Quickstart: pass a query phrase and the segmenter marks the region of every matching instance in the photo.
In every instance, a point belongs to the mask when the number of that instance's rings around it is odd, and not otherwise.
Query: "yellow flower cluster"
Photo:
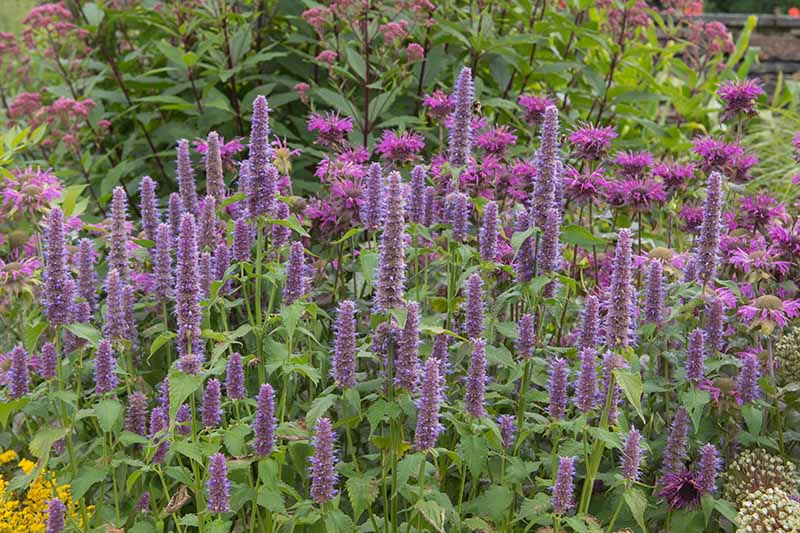
[[[48,501],[57,496],[66,506],[70,515],[76,523],[80,523],[80,519],[77,515],[70,494],[70,486],[66,484],[59,486],[55,474],[51,472],[43,471],[31,484],[25,493],[20,495],[8,492],[8,483],[0,474],[0,533],[40,533],[45,531],[47,517]],[[0,465],[6,465],[18,459],[17,452],[10,450],[0,453]],[[17,462],[17,467],[27,474],[33,471],[37,465],[33,462],[23,458]]]

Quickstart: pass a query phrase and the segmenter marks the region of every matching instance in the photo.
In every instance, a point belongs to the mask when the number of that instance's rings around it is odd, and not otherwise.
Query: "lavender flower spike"
[[[546,212],[542,237],[538,250],[537,264],[539,273],[543,275],[553,274],[561,268],[562,262],[561,248],[559,241],[559,237],[561,221],[561,216],[560,209],[553,207],[549,207]],[[556,282],[552,281],[546,287],[544,293],[544,297],[551,297],[555,294]]]
[[[489,201],[485,206],[483,219],[479,234],[480,253],[482,261],[493,262],[497,254],[498,226],[498,204],[494,201]]]
[[[233,258],[237,261],[242,262],[249,261],[251,257],[251,252],[253,237],[253,231],[245,217],[236,220],[234,225],[233,240]]]
[[[111,343],[106,339],[102,339],[98,344],[95,359],[95,366],[94,370],[95,380],[95,392],[98,396],[110,392],[116,388],[118,384],[118,379],[115,372],[116,366],[116,360],[114,356]]]
[[[176,248],[179,237],[181,219],[184,213],[182,200],[179,193],[172,193],[169,195],[168,206],[168,223],[171,229],[172,241],[172,246]]]
[[[641,434],[635,427],[631,427],[625,440],[622,453],[622,474],[624,478],[633,481],[638,481],[640,474],[640,466],[642,457]]]
[[[703,493],[713,493],[716,489],[716,479],[721,467],[721,462],[717,448],[713,444],[707,443],[701,449],[698,470],[696,475],[696,479],[698,486]]]
[[[381,311],[400,307],[403,302],[406,263],[405,259],[404,204],[400,173],[395,171],[389,174],[386,198],[386,217],[381,238],[380,254],[377,269],[375,293],[374,294],[376,310]]]
[[[28,365],[28,355],[22,346],[17,346],[11,351],[10,358],[10,366],[8,370],[7,381],[7,393],[8,397],[13,399],[20,398],[28,394],[30,386],[30,379]]]
[[[132,392],[128,398],[128,406],[125,419],[125,430],[144,436],[147,436],[147,398],[142,392]]]
[[[206,182],[206,191],[207,195],[214,197],[217,202],[222,201],[225,195],[225,187],[221,154],[220,149],[220,140],[217,131],[211,131],[207,137],[207,151],[205,160]]]
[[[104,335],[111,340],[125,340],[131,338],[131,328],[132,324],[129,323],[129,316],[130,312],[128,306],[133,303],[129,299],[128,285],[122,280],[118,270],[113,269],[108,272],[106,281],[107,303],[107,314],[104,329]]]
[[[707,183],[707,194],[703,208],[703,220],[694,255],[697,266],[697,280],[705,285],[716,277],[716,273],[719,260],[719,251],[722,204],[722,188],[723,176],[717,172],[712,172],[709,176]]]
[[[484,330],[484,314],[483,291],[483,281],[479,273],[474,273],[468,278],[466,286],[465,324],[464,329],[468,339],[472,339],[481,338]]]
[[[597,296],[590,295],[585,298],[584,308],[581,314],[581,324],[579,334],[578,348],[582,350],[589,348],[595,348],[599,343],[599,300]]]
[[[702,381],[705,375],[704,363],[705,359],[704,334],[702,330],[698,328],[692,331],[689,337],[688,341],[686,365],[686,379],[694,383]]]
[[[338,481],[335,465],[336,461],[335,444],[335,436],[330,419],[322,417],[318,420],[315,430],[315,434],[313,439],[314,455],[310,458],[311,496],[317,503],[322,504],[332,499],[338,492],[336,488]]]
[[[760,363],[757,355],[753,353],[746,353],[741,356],[741,367],[737,377],[736,388],[736,392],[739,403],[742,404],[753,402],[761,396],[761,391],[758,382],[760,375]]]
[[[274,248],[280,248],[287,242],[291,234],[291,228],[278,224],[273,224],[271,230],[272,244]],[[276,201],[274,208],[274,218],[277,220],[288,220],[290,215],[290,208],[285,202]]]
[[[572,457],[560,457],[557,475],[554,486],[551,500],[554,511],[558,514],[562,515],[568,512],[571,508],[575,506],[574,495],[574,478],[575,468],[574,463],[575,459]]]
[[[676,412],[672,421],[663,454],[663,464],[662,471],[664,475],[673,474],[686,470],[685,461],[688,456],[687,447],[687,443],[689,431],[689,420],[687,412],[683,407],[679,407]]]
[[[554,358],[550,364],[550,374],[548,386],[549,394],[549,415],[554,419],[558,420],[563,418],[566,412],[567,402],[567,394],[568,372],[566,361],[561,358]]]
[[[707,351],[709,355],[713,355],[721,351],[723,346],[725,311],[723,302],[721,298],[714,296],[710,302],[706,304],[706,313],[707,321],[705,329]]]
[[[453,238],[458,241],[463,241],[467,236],[469,229],[469,222],[470,204],[468,196],[461,192],[452,192],[446,196],[446,212],[448,217],[448,221],[452,228]]]
[[[499,416],[497,420],[501,436],[503,447],[508,449],[513,445],[517,429],[516,424],[516,416],[505,414]]]
[[[225,387],[228,398],[232,400],[240,400],[244,399],[245,393],[245,378],[242,357],[239,352],[233,352],[230,357],[227,365]]]
[[[253,101],[253,113],[252,117],[249,152],[248,206],[250,217],[270,214],[275,198],[278,175],[277,169],[271,164],[273,153],[269,140],[269,110],[266,98],[260,95]]]
[[[67,323],[69,308],[71,301],[65,290],[68,279],[68,274],[66,262],[66,240],[63,213],[59,207],[53,207],[49,213],[46,234],[46,245],[44,277],[44,297],[48,321],[53,325],[62,325]]]
[[[592,411],[595,407],[597,403],[597,370],[596,351],[592,348],[585,348],[580,351],[581,366],[575,386],[575,404],[577,408],[581,413],[586,414]]]
[[[463,67],[456,82],[453,93],[454,103],[454,110],[451,117],[452,123],[449,128],[449,161],[452,166],[459,167],[466,165],[470,158],[473,140],[472,121],[474,91],[471,68]]]
[[[219,238],[218,231],[218,222],[216,212],[216,202],[214,196],[206,196],[203,200],[201,204],[200,214],[199,218],[198,245],[200,249],[206,249],[213,250]]]
[[[48,503],[48,507],[46,524],[45,533],[60,533],[64,530],[65,524],[66,505],[57,497],[49,500]]]
[[[333,378],[338,386],[342,388],[353,388],[356,384],[356,335],[355,304],[350,300],[345,300],[339,305],[338,314],[335,326],[334,349],[334,354],[331,372]]]
[[[665,296],[663,276],[663,267],[661,261],[653,260],[650,265],[647,276],[647,281],[646,296],[644,304],[644,314],[645,320],[649,323],[660,324],[664,319],[664,302]]]
[[[210,513],[223,513],[230,512],[230,484],[225,456],[221,453],[217,453],[212,455],[209,461],[208,472],[208,477],[206,482],[207,502],[207,508]]]
[[[468,414],[475,418],[479,418],[485,415],[484,399],[487,376],[486,371],[487,362],[485,351],[486,341],[481,339],[472,339],[473,349],[470,366],[468,371],[465,396],[465,409]]]
[[[439,415],[442,399],[440,392],[440,362],[434,357],[430,357],[425,361],[421,390],[421,397],[415,402],[418,411],[415,435],[415,446],[417,450],[424,451],[434,447],[439,435],[443,429],[439,419]]]
[[[558,158],[559,146],[558,140],[559,130],[558,109],[554,106],[548,106],[545,111],[540,137],[540,146],[537,159],[539,171],[537,176],[531,201],[531,208],[537,226],[544,229],[546,220],[547,210],[552,207],[556,207],[556,196],[558,185],[560,162]]]
[[[214,428],[218,426],[222,419],[222,410],[220,406],[221,400],[221,387],[220,382],[216,379],[212,378],[207,382],[201,407],[203,424],[207,428]]]
[[[84,299],[89,306],[90,311],[94,311],[97,305],[97,291],[96,286],[97,276],[95,270],[95,253],[92,240],[85,238],[80,240],[78,254],[78,269],[77,292],[80,297]]]
[[[40,359],[41,363],[40,374],[43,379],[53,379],[57,374],[59,357],[55,345],[50,342],[46,342],[41,349]]]
[[[129,237],[129,233],[127,223],[127,196],[125,191],[120,185],[114,188],[112,198],[110,239],[109,248],[109,256],[108,261],[111,268],[118,270],[122,280],[127,283],[129,279],[129,255],[128,251]]]
[[[155,242],[156,236],[156,230],[160,222],[160,218],[155,194],[156,184],[149,176],[144,176],[140,183],[140,208],[142,223],[142,228],[147,239]]]
[[[530,313],[526,313],[518,320],[518,333],[517,350],[520,359],[525,360],[531,358],[533,354],[534,338],[534,321],[533,317]]]
[[[606,343],[610,349],[625,348],[631,344],[633,325],[632,313],[634,298],[634,288],[632,282],[632,245],[630,229],[620,230],[614,258],[611,283],[607,290],[606,299],[607,314],[606,321]]]
[[[283,291],[283,301],[285,305],[290,305],[299,299],[308,292],[308,284],[306,274],[305,249],[301,241],[296,241],[292,243],[286,268],[286,279]]]
[[[426,168],[422,165],[416,165],[411,172],[411,186],[409,192],[409,199],[407,203],[408,209],[408,217],[410,222],[422,224],[424,215],[424,204],[423,199],[425,194]]]
[[[275,420],[274,391],[271,385],[267,384],[262,384],[260,388],[257,400],[257,407],[256,416],[253,425],[255,435],[254,442],[254,448],[256,453],[261,456],[266,456],[272,453],[275,442],[275,430],[276,424]]]
[[[192,165],[189,146],[189,142],[185,139],[179,139],[177,146],[177,177],[179,192],[182,202],[183,212],[190,213],[196,217],[198,214],[198,198],[196,190],[194,171]]]
[[[384,192],[382,167],[380,163],[371,163],[368,170],[365,195],[366,197],[360,215],[365,227],[369,229],[374,229],[380,227],[384,222],[386,206],[386,200]]]
[[[417,389],[419,376],[419,303],[411,301],[407,305],[407,315],[405,325],[401,333],[395,357],[394,382],[395,386],[414,393]]]
[[[170,250],[171,246],[171,234],[170,227],[166,224],[162,223],[157,227],[155,242],[155,251],[153,255],[153,272],[155,280],[154,293],[159,302],[165,303],[173,298],[172,258]]]
[[[194,218],[190,213],[185,213],[182,218],[180,236],[177,256],[175,306],[175,312],[178,328],[177,347],[180,358],[178,365],[182,372],[193,374],[199,373],[203,360],[202,342],[200,336],[201,311],[198,256]]]

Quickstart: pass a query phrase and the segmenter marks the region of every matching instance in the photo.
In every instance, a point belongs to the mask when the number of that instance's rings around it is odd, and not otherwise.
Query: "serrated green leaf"
[[[631,487],[625,490],[623,497],[638,525],[644,530],[646,530],[646,526],[644,516],[645,511],[647,507],[647,499],[643,492],[637,488]]]
[[[354,517],[357,521],[362,513],[372,505],[378,496],[378,482],[373,476],[357,475],[348,479],[346,483],[346,487],[350,501],[354,511]]]
[[[106,399],[99,402],[98,403],[95,408],[96,417],[101,428],[104,432],[108,432],[112,431],[115,425],[120,418],[123,411],[123,407],[121,403],[114,399]]]
[[[624,369],[615,369],[614,374],[616,381],[625,394],[628,400],[634,407],[637,413],[643,422],[645,421],[641,406],[641,398],[643,390],[643,386],[640,374]]]

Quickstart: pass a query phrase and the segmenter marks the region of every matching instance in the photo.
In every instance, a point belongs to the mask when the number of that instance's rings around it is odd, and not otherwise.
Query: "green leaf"
[[[206,533],[229,533],[232,524],[230,521],[226,521],[220,518],[216,518],[213,522],[209,523],[205,529]]]
[[[444,527],[446,520],[446,511],[444,508],[434,501],[424,500],[420,500],[415,503],[415,508],[426,521],[433,526],[436,531],[440,533],[445,533]]]
[[[646,526],[644,516],[645,511],[647,507],[647,499],[643,492],[637,488],[631,487],[626,489],[623,496],[625,501],[638,525],[644,530],[646,530]]]
[[[67,428],[47,427],[38,431],[31,440],[29,444],[29,450],[37,458],[42,459],[48,455],[54,443],[64,437],[67,433]]]
[[[79,338],[89,341],[93,347],[97,345],[102,337],[101,332],[89,324],[78,323],[74,324],[68,324],[64,327]]]
[[[4,430],[8,423],[8,419],[12,414],[20,411],[30,400],[26,396],[5,402],[0,402],[0,424]]]
[[[163,345],[175,338],[176,338],[176,334],[170,331],[163,331],[155,338],[151,344],[150,349],[150,356],[154,355]]]
[[[104,432],[111,432],[119,419],[123,411],[123,406],[119,401],[112,399],[106,399],[101,401],[96,405],[95,410],[98,423]]]
[[[681,394],[681,403],[686,409],[692,421],[695,431],[699,429],[699,423],[704,411],[705,406],[710,402],[710,394],[706,391],[694,388],[693,388]]]
[[[373,251],[362,251],[359,258],[362,275],[367,286],[371,286],[373,281],[377,266],[378,260],[378,254]]]
[[[282,322],[289,338],[293,337],[297,324],[299,320],[305,312],[306,304],[302,302],[295,302],[287,307],[283,307],[281,311]]]
[[[324,88],[319,88],[316,93],[329,105],[337,109],[341,113],[354,119],[354,121],[358,122],[357,118],[357,114],[351,103],[344,98],[341,94],[330,89]]]
[[[398,404],[393,402],[391,403],[381,398],[380,398],[371,405],[367,410],[366,415],[373,432],[380,422],[391,420],[397,418],[402,412],[402,410]]]
[[[488,455],[488,443],[484,437],[475,435],[467,435],[462,437],[462,442],[461,444],[465,460],[472,476],[477,479],[482,472]]]
[[[87,186],[84,184],[82,185],[73,185],[65,188],[62,193],[62,208],[65,216],[71,216],[75,207],[77,199]]]
[[[204,378],[200,375],[185,374],[176,369],[172,369],[169,374],[169,384],[170,422],[173,423],[177,411],[187,398],[200,388]]]
[[[510,489],[503,485],[493,485],[481,495],[470,501],[465,506],[467,511],[482,516],[491,516],[495,522],[499,522],[508,510],[513,500],[513,496]]]
[[[593,235],[590,230],[584,227],[575,225],[567,225],[562,228],[561,235],[561,240],[566,243],[576,245],[583,248],[589,248],[606,245],[606,240]]]
[[[357,475],[348,479],[346,483],[346,487],[349,498],[354,511],[354,517],[357,521],[362,513],[372,505],[378,496],[378,482],[373,476]]]
[[[614,369],[614,375],[616,380],[620,387],[624,392],[629,402],[633,405],[642,421],[645,422],[641,406],[641,398],[643,390],[643,386],[640,374],[629,370],[619,369]]]
[[[296,215],[292,214],[286,219],[272,219],[271,223],[283,226],[288,228],[296,232],[305,237],[310,237],[310,236],[300,223]]]
[[[47,327],[47,323],[43,322],[39,322],[29,325],[25,325],[23,340],[23,344],[27,351],[31,352],[35,350],[38,340],[42,333]]]
[[[511,240],[511,244],[515,254],[517,253],[524,242],[533,235],[536,231],[536,227],[532,227],[522,232],[517,232],[512,235]]]
[[[329,408],[336,402],[338,396],[332,395],[325,396],[321,396],[314,400],[306,415],[306,423],[308,427],[313,427],[316,423],[318,419],[322,417]]]
[[[237,457],[245,455],[246,451],[244,443],[246,436],[251,432],[250,427],[243,425],[237,425],[229,428],[225,433],[223,440],[226,448],[231,456]]]
[[[325,531],[331,533],[350,533],[356,530],[352,520],[349,516],[339,509],[333,509],[328,511],[324,515]]]
[[[95,3],[91,2],[83,5],[82,10],[85,17],[88,23],[93,26],[97,26],[101,23],[103,19],[105,14],[103,10]]]
[[[81,467],[77,477],[71,481],[71,495],[74,500],[78,500],[95,484],[105,479],[107,473],[105,469],[86,465],[86,466]]]
[[[752,404],[748,404],[742,408],[742,414],[748,429],[748,432],[756,436],[760,434],[763,423],[763,412],[758,408]]]

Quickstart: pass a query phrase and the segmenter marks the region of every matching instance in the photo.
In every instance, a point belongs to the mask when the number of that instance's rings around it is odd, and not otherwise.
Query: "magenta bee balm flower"
[[[717,93],[721,99],[725,104],[724,112],[721,118],[723,121],[735,118],[740,114],[749,117],[757,115],[757,111],[755,109],[756,99],[764,93],[759,79],[747,79],[741,80],[728,81],[721,83]]]
[[[376,146],[375,151],[380,154],[382,158],[395,164],[399,165],[412,162],[419,158],[419,153],[424,147],[424,138],[419,134],[413,132],[407,131],[399,133],[392,130],[385,130],[380,140]]]
[[[596,127],[589,124],[585,124],[571,133],[568,139],[574,150],[573,153],[576,158],[587,160],[594,160],[601,159],[606,156],[610,148],[611,141],[618,136],[612,127]]]

